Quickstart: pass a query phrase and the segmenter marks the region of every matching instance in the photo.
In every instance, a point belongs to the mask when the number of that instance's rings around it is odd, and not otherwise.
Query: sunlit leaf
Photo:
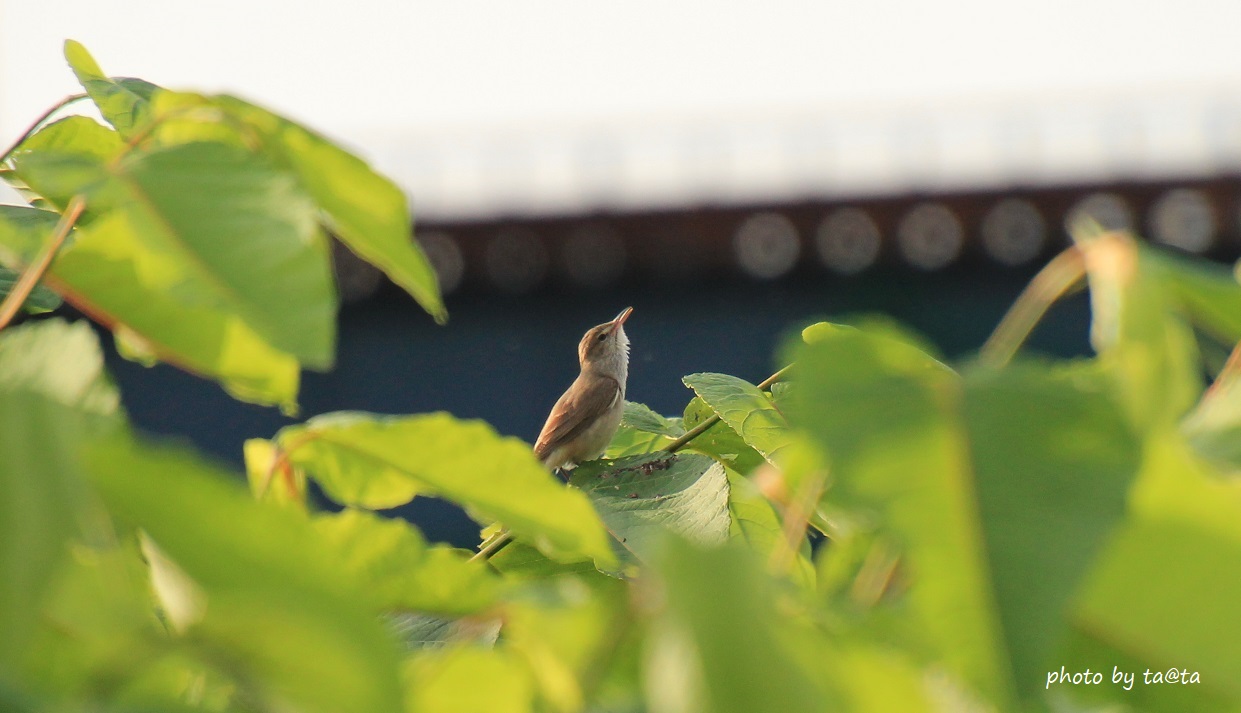
[[[622,418],[622,424],[642,432],[661,435],[674,438],[684,435],[684,429],[678,419],[670,419],[658,414],[643,404],[634,402],[626,401]]]
[[[687,449],[711,456],[730,468],[744,474],[750,473],[766,462],[762,455],[743,440],[741,436],[729,425],[720,419],[688,443]],[[683,423],[686,429],[693,429],[708,419],[717,415],[701,398],[693,397],[686,406]]]
[[[898,553],[896,577],[911,576],[898,627],[905,635],[935,649],[934,656],[989,700],[999,703],[1015,693],[1031,699],[1043,693],[1038,675],[1065,634],[1059,619],[1072,591],[1122,512],[1127,483],[1135,469],[1135,442],[1097,373],[1057,374],[1033,368],[970,375],[964,382],[941,364],[891,335],[841,331],[796,350],[798,379],[793,399],[797,422],[821,440],[830,457],[832,483],[826,501],[874,521]],[[847,410],[823,409],[824,404],[851,404]]]
[[[119,404],[119,393],[104,370],[102,350],[94,333],[86,322],[69,323],[56,318],[29,323],[0,332],[0,389],[30,391],[46,395],[60,403],[88,413],[107,415],[116,414]]]
[[[419,713],[527,713],[533,711],[535,687],[529,671],[516,655],[503,649],[491,649],[469,646],[455,646],[443,649],[431,649],[420,651],[405,665],[406,687],[410,700],[409,710]]]
[[[122,136],[128,138],[145,123],[149,115],[149,99],[158,88],[146,81],[129,78],[108,78],[83,45],[73,40],[66,40],[64,48],[65,57],[80,83],[98,107],[103,117],[116,128]]]
[[[449,614],[468,614],[487,607],[496,600],[499,583],[482,562],[471,562],[459,551],[449,547],[428,545],[419,532],[403,520],[386,518],[365,511],[346,510],[342,513],[315,517],[315,527],[336,550],[345,564],[344,575],[360,586],[380,610],[405,610]]]
[[[314,199],[326,216],[330,231],[354,252],[383,271],[390,279],[414,297],[423,308],[442,324],[447,318],[435,273],[429,262],[412,238],[411,215],[405,194],[388,179],[376,172],[362,160],[308,129],[264,109],[235,97],[221,96],[213,99],[221,108],[257,130],[265,151],[295,174],[303,189]]]
[[[683,380],[745,443],[753,448],[769,461],[774,461],[780,450],[787,445],[789,438],[789,426],[785,417],[765,394],[755,386],[739,378],[723,374],[700,373],[686,376]]]
[[[459,420],[443,413],[406,417],[387,417],[358,413],[340,413],[317,417],[303,425],[282,429],[276,440],[292,462],[317,479],[329,496],[345,504],[371,508],[391,507],[407,502],[417,494],[431,494],[456,502],[481,522],[499,521],[511,529],[517,539],[531,543],[550,556],[570,562],[590,557],[605,565],[614,561],[605,532],[589,501],[581,494],[558,483],[535,459],[529,446],[514,438],[502,438],[483,422]]]
[[[778,615],[773,587],[752,554],[738,548],[700,549],[678,540],[669,540],[659,562],[659,571],[667,592],[668,620],[655,635],[646,680],[648,704],[655,710],[709,710],[717,713],[765,711],[830,711],[829,701],[838,697],[821,674],[812,667],[815,653],[796,621]],[[684,703],[700,700],[702,708]]]
[[[308,521],[292,511],[254,502],[234,478],[181,452],[118,442],[93,447],[87,460],[92,479],[115,516],[142,528],[168,557],[200,588],[207,602],[202,617],[187,633],[243,678],[271,697],[288,701],[307,711],[375,710],[396,711],[401,709],[396,646],[384,633],[357,584],[341,577],[342,563]]]

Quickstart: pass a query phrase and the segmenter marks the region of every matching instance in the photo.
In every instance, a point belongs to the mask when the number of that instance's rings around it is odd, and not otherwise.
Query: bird
[[[612,320],[596,326],[586,332],[578,346],[580,374],[554,405],[534,447],[534,454],[548,470],[569,469],[602,455],[618,429],[624,409],[630,344],[623,326],[634,309],[628,306]]]

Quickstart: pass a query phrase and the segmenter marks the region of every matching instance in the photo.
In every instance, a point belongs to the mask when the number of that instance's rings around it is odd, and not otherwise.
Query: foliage
[[[685,414],[668,418],[632,402],[605,458],[576,468],[567,485],[541,469],[527,445],[451,415],[325,414],[246,444],[244,480],[187,449],[152,442],[129,426],[91,327],[51,315],[0,328],[0,709],[18,711],[690,711],[1241,710],[1241,446],[1241,356],[1214,374],[1200,356],[1241,340],[1241,289],[1232,273],[1151,250],[1131,236],[1078,225],[1071,250],[1092,290],[1094,358],[1070,361],[997,359],[1013,342],[954,366],[932,356],[906,330],[876,321],[860,329],[820,322],[780,349],[787,370],[757,385],[726,374],[690,374]],[[126,357],[170,363],[216,381],[237,397],[294,410],[300,368],[331,368],[336,305],[328,257],[328,231],[385,272],[438,320],[444,315],[432,272],[410,237],[405,197],[362,162],[307,129],[237,98],[168,91],[137,79],[107,77],[79,44],[68,42],[65,56],[108,125],[78,115],[39,124],[6,155],[0,173],[31,205],[0,208],[0,290],[32,312],[55,310],[62,299],[109,330]],[[374,511],[434,496],[460,504],[487,528],[477,554],[427,542],[415,526]],[[306,494],[311,479],[343,510],[320,513]],[[20,295],[20,275],[41,277],[36,291]],[[51,245],[56,255],[44,273],[37,257]]]

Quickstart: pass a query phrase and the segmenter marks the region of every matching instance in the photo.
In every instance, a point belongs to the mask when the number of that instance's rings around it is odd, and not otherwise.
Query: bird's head
[[[633,307],[628,307],[610,321],[591,328],[583,337],[579,345],[579,360],[583,370],[590,369],[603,374],[614,375],[623,373],[628,362],[629,342],[623,326],[633,311]]]

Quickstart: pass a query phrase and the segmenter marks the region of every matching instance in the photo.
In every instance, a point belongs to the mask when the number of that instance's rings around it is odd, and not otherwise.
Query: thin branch
[[[707,430],[716,423],[720,421],[720,417],[716,414],[712,414],[692,429],[666,446],[663,450],[670,453],[674,453],[684,447],[691,441]],[[768,388],[773,384],[780,381],[787,376],[793,365],[789,365],[783,368],[756,386],[761,390]]]
[[[65,212],[61,217],[50,239],[33,261],[22,273],[10,292],[0,304],[0,330],[4,329],[16,315],[31,292],[45,273],[67,236],[85,208],[85,200],[80,194],[70,200]]]
[[[52,116],[61,109],[81,99],[87,98],[87,94],[76,94],[67,97],[48,109],[25,130],[21,136],[0,155],[0,163],[4,162]]]
[[[980,351],[979,362],[987,366],[998,367],[1006,365],[1013,357],[1051,305],[1067,293],[1085,276],[1086,270],[1084,255],[1077,246],[1071,246],[1052,259],[1031,281],[1019,296]]]

